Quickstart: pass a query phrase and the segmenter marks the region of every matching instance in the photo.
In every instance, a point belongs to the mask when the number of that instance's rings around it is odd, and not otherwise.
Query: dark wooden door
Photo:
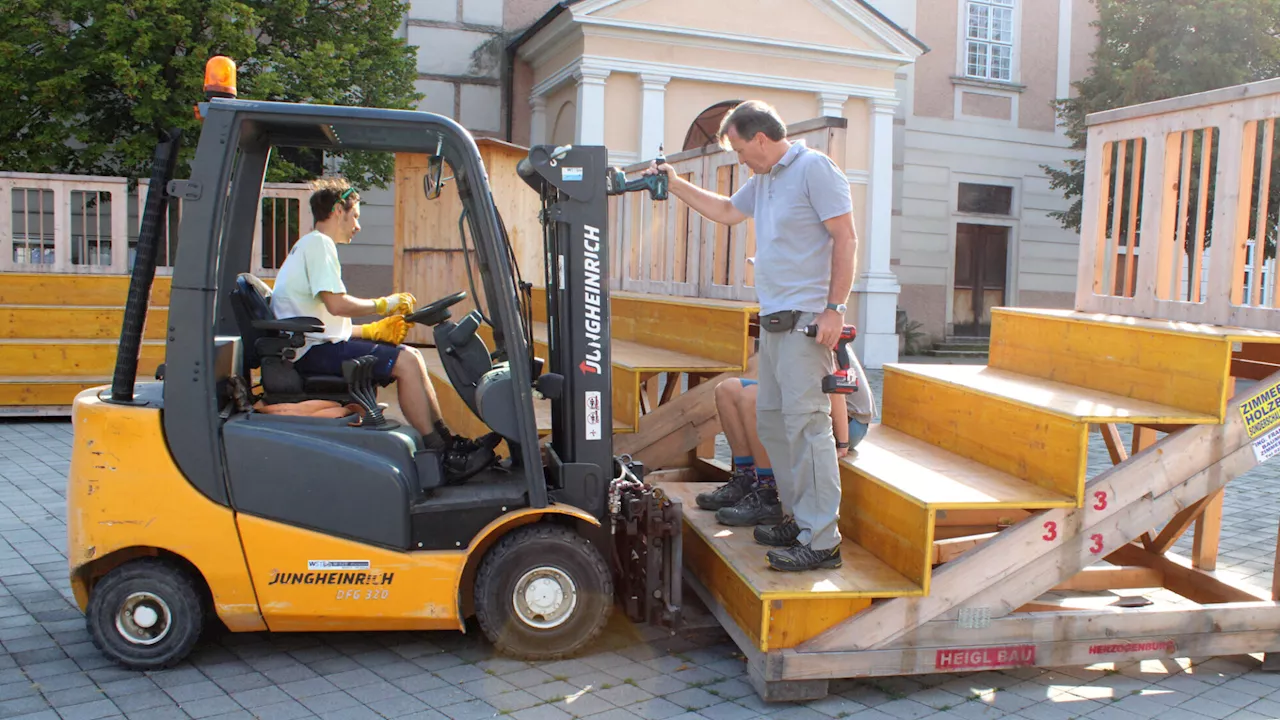
[[[958,336],[990,336],[991,308],[1004,305],[1005,301],[1009,227],[958,223],[957,230],[953,306],[953,333]]]

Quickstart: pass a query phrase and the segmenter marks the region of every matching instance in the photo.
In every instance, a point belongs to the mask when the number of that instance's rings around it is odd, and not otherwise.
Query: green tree
[[[1087,141],[1086,114],[1280,76],[1280,0],[1093,0],[1098,8],[1097,45],[1091,56],[1093,63],[1087,76],[1073,84],[1077,95],[1056,101],[1057,113],[1075,150],[1083,151]],[[1067,210],[1050,213],[1067,229],[1080,230],[1084,172],[1084,158],[1069,159],[1062,168],[1043,166],[1053,188],[1061,191],[1070,204]]]
[[[5,21],[0,26],[0,170],[147,177],[158,132],[176,125],[186,136],[178,174],[188,173],[200,125],[192,108],[203,99],[204,65],[208,58],[223,53],[237,62],[239,97],[252,99],[409,109],[421,96],[414,91],[415,50],[394,36],[408,5],[398,0],[6,0]],[[343,171],[356,185],[384,187],[393,174],[393,158],[388,154],[352,153],[343,158]],[[306,152],[273,155],[268,177],[272,181],[300,181],[312,175],[303,168]]]

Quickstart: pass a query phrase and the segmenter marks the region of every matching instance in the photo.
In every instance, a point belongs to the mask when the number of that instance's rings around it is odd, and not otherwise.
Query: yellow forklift
[[[73,404],[74,446],[67,493],[71,584],[95,644],[116,663],[138,670],[173,666],[190,653],[206,628],[219,622],[232,632],[465,630],[472,616],[498,650],[525,659],[552,659],[577,653],[601,632],[617,604],[632,621],[676,628],[681,607],[680,506],[644,482],[644,467],[612,452],[607,195],[640,190],[665,198],[665,177],[628,180],[608,163],[604,147],[535,146],[517,172],[542,201],[550,338],[547,360],[533,356],[530,286],[522,281],[476,145],[467,131],[449,118],[424,112],[237,100],[233,61],[217,56],[206,67],[206,100],[196,107],[202,123],[190,180],[172,180],[181,135],[171,130],[158,146],[130,284],[113,384],[81,392]],[[446,182],[454,182],[464,207],[458,224],[472,238],[487,307],[453,320],[449,307],[467,296],[457,292],[407,315],[407,321],[429,326],[450,381],[469,407],[509,448],[508,456],[461,483],[446,482],[440,454],[426,449],[418,431],[383,417],[367,358],[347,362],[342,377],[303,376],[291,361],[305,334],[322,329],[316,318],[274,318],[267,286],[247,272],[269,154],[277,147],[422,153],[431,157],[423,188],[397,187],[435,199]],[[154,382],[134,382],[155,268],[158,232],[169,199],[181,198],[183,212],[166,329],[166,358]],[[254,404],[325,399],[361,408],[344,418],[301,417],[255,411]],[[553,411],[550,443],[540,448],[533,404],[535,394],[550,399]],[[483,323],[492,327],[493,349],[476,332]]]

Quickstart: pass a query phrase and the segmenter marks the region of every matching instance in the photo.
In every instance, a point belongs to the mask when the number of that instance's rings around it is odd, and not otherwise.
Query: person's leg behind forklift
[[[731,526],[775,525],[782,523],[791,505],[780,482],[759,482],[735,505],[718,510],[716,516],[718,522]],[[763,337],[774,333],[762,333],[759,355],[759,381],[754,389],[757,408],[780,405],[776,358],[776,343],[772,337]],[[757,418],[752,433],[760,442],[762,454],[770,460],[775,472],[790,465],[787,447],[776,448],[768,443],[764,437]],[[761,478],[757,468],[757,479],[773,480],[769,477]]]
[[[760,521],[773,521],[777,514],[768,504],[763,504],[751,497],[757,488],[764,488],[776,492],[776,483],[771,460],[760,439],[757,430],[757,413],[758,381],[750,379],[728,380],[723,385],[732,383],[731,388],[735,388],[729,396],[732,407],[729,413],[732,423],[722,419],[726,437],[730,438],[731,431],[740,438],[736,444],[730,439],[730,446],[733,451],[735,468],[751,467],[754,482],[745,488],[741,494],[734,502],[725,504],[718,509],[716,517],[721,524],[736,526],[756,524]],[[737,447],[746,447],[750,455],[739,456]]]
[[[756,539],[765,544],[779,546],[767,553],[770,566],[777,570],[795,571],[839,567],[841,563],[838,518],[841,495],[840,476],[831,416],[831,397],[822,392],[821,379],[836,369],[831,351],[798,332],[763,333],[761,366],[771,359],[778,390],[766,398],[763,368],[761,396],[758,405],[759,434],[766,449],[774,458],[787,457],[787,463],[776,462],[779,495],[792,522],[783,522],[772,528],[757,528]],[[803,327],[816,321],[815,315],[807,314],[799,317],[796,327]],[[770,358],[764,356],[765,346],[771,346]],[[784,542],[793,533],[792,542]]]
[[[446,476],[451,479],[464,479],[492,464],[496,457],[492,446],[453,434],[443,419],[433,385],[420,352],[414,347],[353,338],[344,342],[319,344],[312,347],[296,363],[297,370],[306,374],[342,375],[342,365],[345,360],[371,355],[378,360],[373,372],[374,380],[380,382],[395,381],[400,409],[411,426],[422,434],[425,448],[439,452],[444,456]]]
[[[730,378],[717,385],[714,392],[717,414],[732,455],[732,469],[729,481],[714,490],[699,494],[696,498],[697,506],[703,509],[714,511],[734,506],[748,494],[756,483],[758,470],[762,467],[768,467],[768,459],[758,452],[759,442],[755,429],[755,380],[740,378]]]

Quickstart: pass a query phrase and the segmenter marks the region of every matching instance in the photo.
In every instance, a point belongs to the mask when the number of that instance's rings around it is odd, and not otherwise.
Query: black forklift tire
[[[480,627],[499,652],[525,660],[553,660],[571,656],[593,642],[605,628],[613,609],[613,581],[609,567],[595,546],[590,541],[566,527],[542,523],[514,530],[504,537],[485,555],[476,577],[474,602]],[[527,601],[517,608],[520,583],[525,583],[526,598],[548,589],[553,596],[559,587],[561,593],[560,614],[530,617],[531,612],[548,606],[535,607]],[[565,580],[572,584],[573,593],[563,593]],[[566,610],[563,604],[565,600],[571,602]],[[541,587],[532,587],[531,583],[541,583]]]
[[[144,558],[128,562],[112,570],[93,587],[86,611],[86,622],[94,645],[110,659],[127,669],[143,671],[168,668],[178,664],[193,650],[206,625],[206,607],[199,590],[187,572],[174,564],[158,558]]]

